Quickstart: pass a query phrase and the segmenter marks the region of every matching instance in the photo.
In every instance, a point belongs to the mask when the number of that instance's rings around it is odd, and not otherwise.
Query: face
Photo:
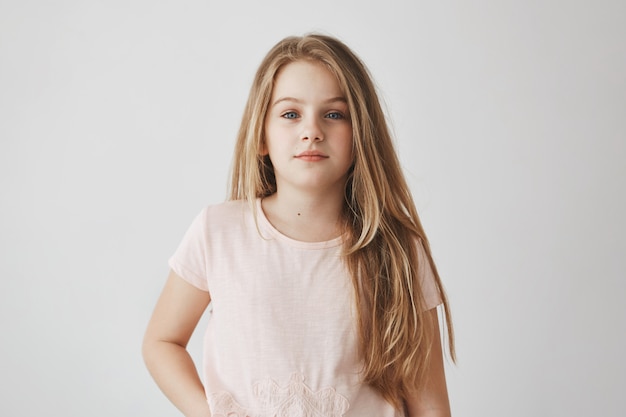
[[[262,153],[269,155],[273,165],[279,192],[293,187],[301,191],[326,192],[339,191],[342,195],[347,175],[353,161],[352,150],[352,128],[347,103],[338,82],[332,73],[320,64],[306,61],[296,61],[283,67],[277,75],[265,122],[265,141]]]

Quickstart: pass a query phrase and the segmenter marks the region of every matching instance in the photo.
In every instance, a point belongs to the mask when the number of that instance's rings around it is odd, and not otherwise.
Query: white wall
[[[378,2],[318,0],[314,2],[254,1],[0,1],[0,414],[4,416],[167,416],[178,415],[150,379],[139,355],[143,330],[167,272],[167,260],[191,220],[203,205],[223,200],[234,137],[253,72],[265,52],[283,36],[319,30],[339,36],[357,51],[369,66],[388,104],[403,159],[452,304],[458,339],[459,365],[447,367],[453,412],[457,416],[622,416],[626,383],[625,228],[626,198],[626,7],[623,1],[506,1]],[[199,338],[192,345],[197,355]]]

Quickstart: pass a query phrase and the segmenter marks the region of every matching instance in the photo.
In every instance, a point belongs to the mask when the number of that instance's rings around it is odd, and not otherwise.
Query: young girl
[[[145,334],[143,353],[148,369],[164,393],[187,417],[325,417],[450,416],[436,306],[442,305],[448,325],[450,352],[454,360],[454,348],[446,298],[408,187],[402,173],[374,86],[364,65],[343,43],[325,35],[285,38],[268,53],[257,71],[244,114],[235,150],[230,200],[204,209],[194,221],[170,262],[171,272]],[[213,308],[204,338],[202,381],[186,349],[191,334],[210,301]]]

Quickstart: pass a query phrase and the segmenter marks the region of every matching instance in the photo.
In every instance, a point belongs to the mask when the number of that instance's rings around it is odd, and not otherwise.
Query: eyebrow
[[[288,101],[290,102],[294,102],[298,104],[304,103],[303,102],[303,101],[299,99],[292,97],[282,97],[272,102],[272,107],[282,102]],[[328,104],[332,103],[339,102],[347,103],[347,101],[344,97],[340,96],[336,97],[334,97],[324,101],[323,104]]]

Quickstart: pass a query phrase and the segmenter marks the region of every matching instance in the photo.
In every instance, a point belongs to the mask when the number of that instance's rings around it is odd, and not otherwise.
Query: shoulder
[[[242,217],[253,215],[249,204],[245,201],[241,200],[231,200],[220,203],[207,205],[201,211],[198,216],[200,218],[205,222],[212,224],[219,224],[230,221],[240,221]]]
[[[207,232],[215,233],[222,231],[234,232],[234,229],[239,229],[248,225],[250,221],[253,221],[253,212],[249,203],[243,200],[233,200],[205,206],[197,216],[194,223],[198,227]]]
[[[223,202],[209,205],[204,208],[201,213],[208,217],[215,219],[227,219],[235,216],[239,216],[247,214],[251,212],[250,206],[245,200],[230,200]]]

